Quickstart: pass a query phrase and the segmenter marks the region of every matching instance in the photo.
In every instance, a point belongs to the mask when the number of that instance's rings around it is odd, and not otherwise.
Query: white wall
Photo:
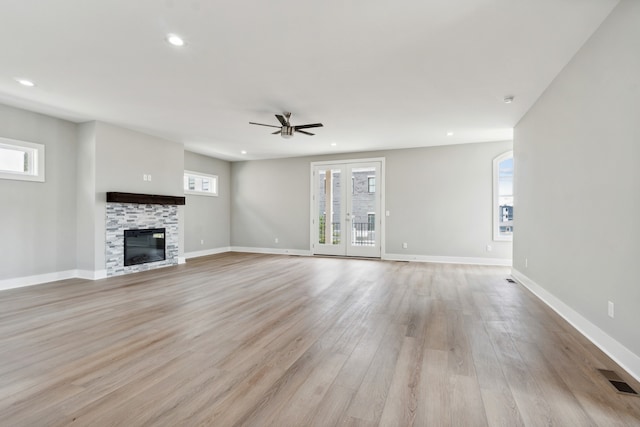
[[[309,184],[310,162],[314,161],[382,157],[386,158],[386,208],[391,214],[386,220],[386,253],[406,256],[499,259],[507,263],[511,256],[511,243],[492,241],[492,162],[495,157],[512,149],[511,141],[348,154],[233,163],[231,167],[232,188],[231,213],[232,246],[239,247],[309,250]],[[493,252],[486,252],[486,244],[492,245]],[[402,242],[408,242],[408,249],[402,249]],[[280,243],[273,243],[276,236]]]
[[[527,283],[564,310],[584,331],[640,378],[640,290],[638,265],[640,247],[640,2],[628,0],[620,3],[515,128],[515,213],[514,269]],[[615,302],[615,319],[607,316],[607,301]]]
[[[230,172],[231,166],[230,162],[186,151],[184,155],[184,169],[218,176],[218,197],[195,195],[186,194],[186,204],[184,208],[185,218],[185,256],[190,256],[229,250],[230,242],[230,199],[231,195],[230,182]]]
[[[0,179],[0,280],[18,277],[32,276],[54,272],[76,269],[76,125],[70,122],[11,107],[0,105],[0,136],[13,139],[45,144],[45,166],[46,182],[17,181]]]

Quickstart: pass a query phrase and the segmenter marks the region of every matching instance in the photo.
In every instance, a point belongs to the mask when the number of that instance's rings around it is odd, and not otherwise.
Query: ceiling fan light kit
[[[249,122],[249,124],[256,125],[279,128],[280,129],[272,134],[280,134],[282,138],[288,139],[293,137],[295,132],[301,133],[309,136],[313,136],[314,134],[310,132],[303,130],[304,129],[319,127],[323,127],[322,123],[307,124],[303,125],[291,126],[290,121],[291,113],[286,111],[283,115],[277,114],[275,116],[278,120],[282,126],[271,125],[253,122]]]

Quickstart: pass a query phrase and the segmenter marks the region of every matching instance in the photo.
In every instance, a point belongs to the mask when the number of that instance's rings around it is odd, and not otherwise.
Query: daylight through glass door
[[[379,228],[381,223],[379,214],[381,201],[379,181],[381,165],[380,161],[366,163],[348,163],[317,166],[313,170],[314,190],[314,214],[311,225],[315,231],[314,235],[313,254],[373,257],[380,257],[381,253]]]
[[[343,250],[338,248],[343,248],[344,244],[341,233],[342,213],[341,169],[319,168],[316,173],[316,197],[318,212],[316,224],[318,228],[317,239],[316,243],[325,247],[325,251],[329,254],[339,254]]]

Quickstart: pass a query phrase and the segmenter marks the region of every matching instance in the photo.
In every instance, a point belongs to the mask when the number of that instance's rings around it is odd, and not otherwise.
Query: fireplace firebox
[[[165,228],[159,228],[157,229],[146,229],[124,230],[124,265],[127,266],[166,260],[165,251]]]

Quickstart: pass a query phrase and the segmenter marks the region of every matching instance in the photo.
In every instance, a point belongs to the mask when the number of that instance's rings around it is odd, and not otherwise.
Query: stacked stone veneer
[[[113,276],[137,272],[172,265],[177,265],[179,261],[178,254],[179,231],[178,226],[178,207],[174,205],[134,204],[107,203],[106,208],[106,270],[107,276]],[[130,266],[124,266],[124,230],[135,229],[149,229],[152,228],[165,228],[165,260],[161,261]]]

